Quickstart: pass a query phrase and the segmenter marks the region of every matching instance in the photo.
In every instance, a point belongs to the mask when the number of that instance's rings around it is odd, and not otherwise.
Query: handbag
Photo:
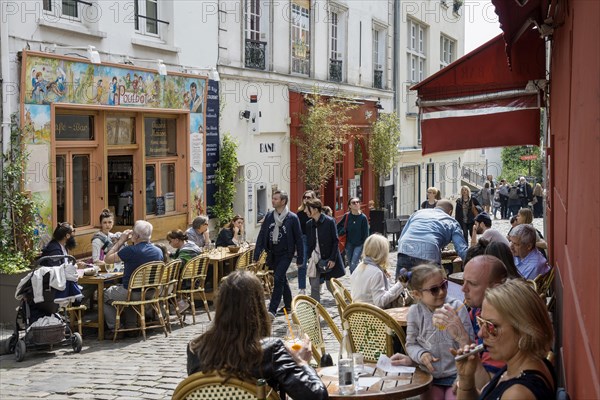
[[[325,259],[320,259],[317,265],[317,270],[319,273],[320,274],[324,274],[329,272],[328,263],[329,260]]]
[[[474,217],[478,215],[479,213],[479,211],[476,206],[472,203],[471,204],[471,210],[473,214]]]
[[[338,246],[340,253],[343,253],[345,249],[347,241],[347,228],[348,218],[349,216],[347,212],[344,217],[345,217],[344,229],[343,234],[339,235],[338,236]]]

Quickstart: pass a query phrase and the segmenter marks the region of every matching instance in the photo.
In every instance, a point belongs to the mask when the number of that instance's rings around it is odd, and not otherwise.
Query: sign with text
[[[217,190],[215,182],[215,172],[219,158],[219,86],[219,82],[213,80],[209,80],[208,87],[206,110],[206,193],[208,212],[209,217],[212,217],[210,210],[215,204],[214,196]]]
[[[526,155],[520,156],[520,160],[527,161],[531,160],[535,160],[539,157],[535,154],[531,154],[533,155]]]
[[[94,139],[93,130],[93,123],[94,117],[87,115],[56,115],[55,130],[55,138],[60,141],[69,140],[82,140],[86,141]]]

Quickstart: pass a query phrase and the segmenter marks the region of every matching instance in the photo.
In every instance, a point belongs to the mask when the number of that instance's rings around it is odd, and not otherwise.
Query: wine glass
[[[352,354],[353,360],[354,375],[355,383],[355,389],[358,390],[362,388],[359,385],[359,379],[361,375],[364,375],[365,370],[364,359],[364,355],[361,353],[354,353]]]

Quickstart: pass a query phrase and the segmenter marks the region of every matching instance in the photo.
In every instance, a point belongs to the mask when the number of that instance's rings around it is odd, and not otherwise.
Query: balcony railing
[[[373,87],[376,88],[383,89],[383,71],[381,70],[374,70]]]
[[[247,68],[251,68],[263,70],[265,69],[266,61],[266,42],[257,41],[249,39],[246,39],[245,56],[245,65]]]
[[[330,59],[329,78],[330,81],[338,82],[342,82],[342,68],[343,62],[342,60]]]

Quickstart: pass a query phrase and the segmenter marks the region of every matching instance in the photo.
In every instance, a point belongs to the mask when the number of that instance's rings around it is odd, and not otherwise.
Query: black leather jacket
[[[317,400],[328,399],[328,393],[323,383],[315,371],[309,365],[299,366],[290,354],[281,339],[266,338],[262,340],[263,354],[262,362],[258,369],[253,372],[253,377],[266,379],[269,385],[276,390],[283,391],[296,400]],[[187,370],[189,375],[202,371],[202,362],[194,352],[193,354],[188,344],[187,353]]]

